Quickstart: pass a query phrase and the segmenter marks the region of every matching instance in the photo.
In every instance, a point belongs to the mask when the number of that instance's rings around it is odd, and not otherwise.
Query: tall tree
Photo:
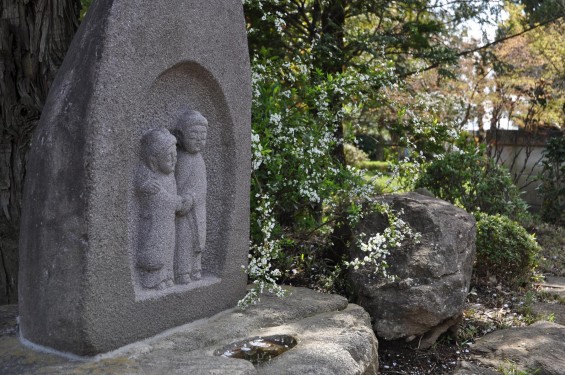
[[[19,222],[23,182],[25,174],[26,153],[30,145],[31,136],[38,122],[49,88],[62,61],[78,25],[79,14],[81,7],[81,0],[0,0],[0,197],[0,304],[17,302],[17,283]]]

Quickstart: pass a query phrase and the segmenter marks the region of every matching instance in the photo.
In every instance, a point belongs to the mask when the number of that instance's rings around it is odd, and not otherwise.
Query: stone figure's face
[[[207,131],[206,126],[195,126],[193,125],[187,129],[183,136],[182,145],[184,149],[188,152],[193,154],[201,152],[204,148],[206,143]]]
[[[160,171],[165,174],[169,174],[173,172],[176,164],[177,156],[176,145],[171,145],[168,150],[157,157],[157,166]]]

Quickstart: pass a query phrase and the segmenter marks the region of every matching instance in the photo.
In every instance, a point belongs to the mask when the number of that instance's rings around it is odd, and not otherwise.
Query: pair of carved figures
[[[199,112],[191,110],[181,111],[171,132],[163,128],[150,130],[141,139],[141,161],[137,169],[134,184],[136,196],[139,204],[138,240],[135,263],[143,289],[154,289],[161,290],[176,284],[187,284],[192,280],[201,279],[201,257],[206,241],[206,197],[207,185],[205,164],[201,152],[205,146],[207,133],[207,121]]]

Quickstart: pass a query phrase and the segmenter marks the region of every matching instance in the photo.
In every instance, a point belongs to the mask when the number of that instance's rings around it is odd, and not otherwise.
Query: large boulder
[[[373,327],[379,337],[389,340],[404,338],[410,340],[419,336],[421,348],[430,347],[440,335],[456,325],[460,320],[469,288],[475,254],[475,242],[476,230],[473,216],[443,200],[414,193],[378,197],[378,201],[385,202],[409,224],[413,230],[421,234],[419,243],[413,240],[406,240],[400,247],[393,250],[386,260],[390,267],[388,273],[395,276],[394,280],[375,274],[374,270],[367,266],[351,271],[350,276],[355,292],[355,302],[364,307],[373,318]],[[363,234],[369,236],[383,232],[388,225],[388,218],[376,211],[363,218],[354,231],[354,235],[358,240]],[[361,255],[356,246],[352,246],[352,257],[357,257]]]

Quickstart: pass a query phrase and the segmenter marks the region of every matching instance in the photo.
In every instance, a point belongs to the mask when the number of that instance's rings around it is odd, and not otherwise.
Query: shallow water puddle
[[[264,363],[294,347],[297,343],[296,339],[291,336],[285,335],[273,335],[275,336],[255,337],[233,343],[215,351],[215,355],[247,360],[255,364]]]

